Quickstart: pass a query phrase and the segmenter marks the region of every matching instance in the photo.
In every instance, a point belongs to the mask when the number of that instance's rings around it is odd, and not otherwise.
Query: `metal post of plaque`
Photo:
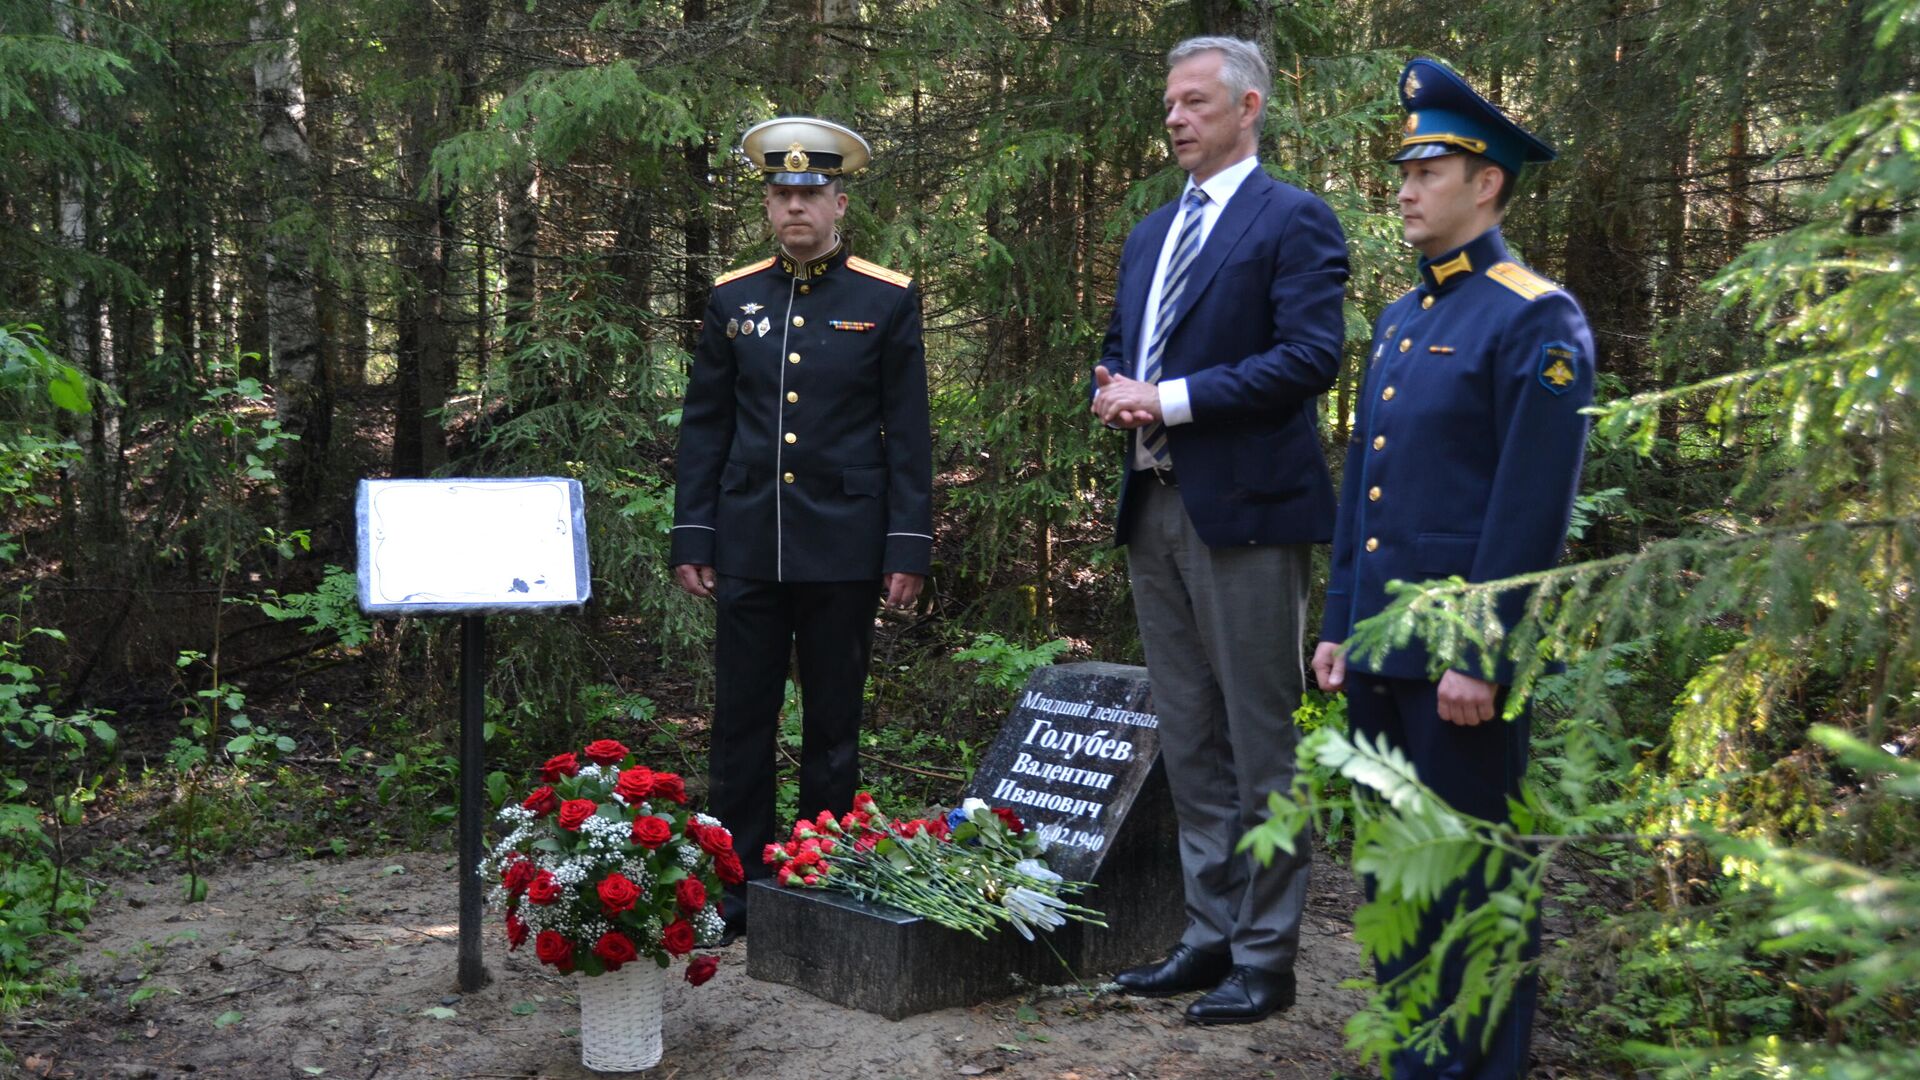
[[[458,860],[460,879],[457,987],[463,993],[479,990],[489,979],[481,960],[480,929],[484,892],[478,871],[483,852],[485,615],[577,608],[591,597],[582,490],[578,481],[558,478],[472,478],[421,480],[361,480],[357,499],[359,604],[369,616],[458,615],[462,620],[459,769]]]

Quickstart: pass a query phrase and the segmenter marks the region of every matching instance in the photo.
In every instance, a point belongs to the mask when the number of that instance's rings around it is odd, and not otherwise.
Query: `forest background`
[[[881,633],[870,687],[869,776],[886,797],[917,805],[952,797],[1027,669],[1060,657],[1138,660],[1123,571],[1108,540],[1119,443],[1085,416],[1084,383],[1106,325],[1121,239],[1181,182],[1159,126],[1164,49],[1193,32],[1234,32],[1266,43],[1277,73],[1260,152],[1270,173],[1324,195],[1342,217],[1353,255],[1344,371],[1322,408],[1329,460],[1344,446],[1373,316],[1414,280],[1393,207],[1397,71],[1412,54],[1442,57],[1561,150],[1560,162],[1525,176],[1509,218],[1509,245],[1584,303],[1599,342],[1600,410],[1566,567],[1540,578],[1530,622],[1509,645],[1572,665],[1522,685],[1538,706],[1534,782],[1514,826],[1481,831],[1424,802],[1393,761],[1343,739],[1339,699],[1308,703],[1310,805],[1334,846],[1361,864],[1409,866],[1404,892],[1363,909],[1356,934],[1376,949],[1459,859],[1491,846],[1526,868],[1504,902],[1545,907],[1568,927],[1546,948],[1547,1015],[1597,1074],[1920,1075],[1920,884],[1915,487],[1920,238],[1920,5],[1911,0],[1479,3],[1443,10],[1402,0],[989,2],[425,0],[0,0],[0,621],[0,997],[10,1007],[59,990],[58,949],[118,867],[146,859],[175,864],[186,896],[204,895],[208,865],[263,841],[315,857],[446,842],[454,788],[451,622],[367,623],[353,605],[351,490],[360,476],[562,475],[586,488],[595,598],[579,616],[495,620],[487,737],[494,795],[555,749],[612,734],[694,777],[703,774],[709,619],[664,567],[679,393],[712,278],[768,250],[758,177],[731,152],[740,130],[781,111],[838,118],[874,142],[845,226],[853,250],[921,282],[933,389],[940,535],[929,598]],[[1490,632],[1484,591],[1442,583],[1412,590],[1375,631],[1470,645]],[[1513,910],[1460,921],[1496,987],[1518,965]],[[1366,1048],[1406,1036],[1414,992],[1380,995],[1349,1031]]]

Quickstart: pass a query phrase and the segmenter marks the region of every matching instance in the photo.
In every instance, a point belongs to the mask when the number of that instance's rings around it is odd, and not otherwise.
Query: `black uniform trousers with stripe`
[[[864,686],[879,598],[879,582],[778,582],[718,574],[716,587],[715,698],[711,744],[709,811],[729,827],[749,878],[764,878],[773,872],[761,859],[765,845],[777,840],[775,817],[779,717],[789,671],[797,669],[803,723],[798,802],[798,817],[808,819],[827,809],[837,816],[849,811],[859,783],[858,747],[863,715]],[[729,887],[727,915],[744,908],[745,889]]]

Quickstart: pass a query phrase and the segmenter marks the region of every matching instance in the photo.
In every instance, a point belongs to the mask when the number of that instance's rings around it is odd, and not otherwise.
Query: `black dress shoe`
[[[719,943],[719,947],[726,947],[745,936],[747,931],[747,921],[745,909],[740,909],[731,913],[725,917],[723,933]]]
[[[1231,1024],[1256,1022],[1293,1005],[1296,998],[1296,983],[1293,971],[1276,972],[1245,965],[1234,965],[1218,987],[1189,1005],[1185,1013],[1190,1022],[1202,1024]]]
[[[1114,982],[1125,992],[1133,995],[1151,997],[1163,997],[1215,987],[1231,968],[1231,957],[1227,954],[1204,951],[1182,944],[1175,947],[1165,960],[1127,969],[1116,974]]]

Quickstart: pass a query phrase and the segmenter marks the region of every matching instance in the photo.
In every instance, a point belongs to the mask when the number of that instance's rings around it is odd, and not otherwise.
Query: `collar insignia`
[[[1431,269],[1436,285],[1443,284],[1451,276],[1457,273],[1470,273],[1473,269],[1467,254],[1463,249],[1455,258],[1443,263],[1433,265]]]

